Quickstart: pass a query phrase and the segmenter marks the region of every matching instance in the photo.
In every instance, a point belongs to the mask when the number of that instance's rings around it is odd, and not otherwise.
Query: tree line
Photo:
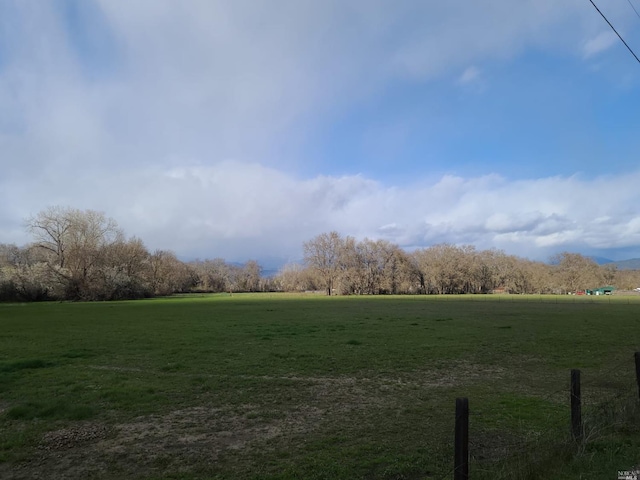
[[[321,291],[330,295],[426,294],[478,294],[495,292],[522,293],[566,293],[608,285],[627,290],[640,286],[640,271],[619,271],[610,266],[599,266],[593,260],[578,254],[565,252],[556,256],[550,264],[532,261],[493,250],[477,251],[475,247],[441,244],[408,252],[387,240],[360,240],[334,232],[320,234],[303,244],[304,263],[286,265],[274,276],[265,277],[261,266],[254,259],[242,264],[229,263],[220,258],[182,262],[173,252],[165,250],[150,251],[137,237],[127,238],[115,221],[100,212],[62,207],[51,207],[26,220],[26,227],[33,241],[25,246],[0,244],[0,301],[79,300],[108,300],[131,299],[191,292]]]
[[[619,270],[613,265],[599,265],[591,259],[576,253],[565,252],[554,256],[549,264],[525,259],[492,249],[480,251],[471,245],[440,244],[407,252],[389,241],[364,239],[360,242],[351,237],[343,237],[335,231],[321,234],[303,244],[305,267],[294,265],[286,267],[280,274],[280,284],[287,290],[323,289],[327,295],[334,294],[483,294],[497,292],[520,294],[566,294],[613,284],[620,289],[632,289],[640,286],[640,271]]]
[[[100,212],[59,207],[51,207],[28,219],[25,226],[32,236],[33,242],[25,246],[0,244],[0,301],[72,300],[109,300],[132,299],[198,291],[258,291],[269,287],[261,275],[261,268],[255,260],[242,265],[230,264],[220,259],[189,262],[181,262],[173,252],[165,250],[149,251],[142,241],[135,237],[127,238],[115,221]]]

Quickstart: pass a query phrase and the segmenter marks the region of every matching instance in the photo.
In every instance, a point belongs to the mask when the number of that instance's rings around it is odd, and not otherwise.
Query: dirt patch
[[[281,418],[265,420],[265,412],[253,406],[234,407],[233,412],[228,409],[214,409],[198,407],[174,411],[162,416],[141,417],[129,423],[116,425],[114,438],[104,441],[100,446],[102,451],[119,455],[126,454],[132,456],[140,455],[149,458],[171,452],[188,451],[190,455],[204,455],[212,459],[218,458],[219,454],[228,449],[237,450],[242,449],[255,442],[264,442],[277,436],[305,429],[303,419],[308,417],[310,412],[306,409],[291,412]]]
[[[172,411],[164,415],[153,415],[136,418],[129,422],[109,426],[95,423],[84,423],[45,433],[37,449],[39,453],[27,462],[10,466],[0,464],[0,477],[7,480],[30,479],[138,478],[168,471],[179,471],[215,463],[223,452],[240,451],[258,446],[267,446],[269,442],[277,437],[288,437],[306,433],[316,428],[324,413],[321,409],[306,406],[284,413],[266,411],[254,405],[243,405],[230,408],[217,408],[197,407]]]
[[[506,374],[503,369],[459,362],[446,368],[402,373],[396,375],[346,376],[251,376],[267,384],[284,380],[300,384],[294,388],[304,390],[304,403],[285,406],[276,401],[242,405],[202,405],[170,411],[164,414],[148,415],[110,424],[80,423],[44,434],[35,454],[26,462],[10,465],[0,465],[0,477],[7,480],[30,479],[138,478],[171,473],[213,471],[217,462],[228,461],[230,455],[243,463],[250,462],[258,452],[280,451],[314,436],[318,429],[347,428],[351,423],[366,422],[369,415],[402,407],[402,402],[414,392],[458,386]],[[125,373],[140,370],[110,368]],[[488,452],[487,457],[495,456],[495,452]]]
[[[145,373],[159,375],[190,377],[228,378],[232,377],[250,380],[260,380],[287,381],[309,383],[347,385],[375,382],[394,383],[399,377],[387,377],[379,376],[367,377],[365,372],[361,377],[345,376],[329,377],[286,375],[281,376],[259,375],[241,375],[207,374],[200,373],[196,374],[191,374],[180,372],[171,372],[137,368],[102,365],[90,365],[85,368],[126,373]],[[485,379],[490,377],[499,378],[506,372],[504,368],[497,366],[479,365],[457,360],[445,368],[399,375],[404,378],[413,378],[412,382],[424,387],[452,387],[479,379]],[[416,376],[420,376],[420,380],[417,384],[415,380]]]
[[[39,448],[46,451],[59,450],[64,450],[81,447],[89,443],[97,441],[106,437],[109,429],[104,425],[89,423],[84,423],[72,427],[53,431],[45,433],[40,444]]]

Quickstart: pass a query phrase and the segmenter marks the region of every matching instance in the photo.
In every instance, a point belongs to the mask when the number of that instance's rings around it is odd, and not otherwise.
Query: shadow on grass
[[[27,359],[29,360],[24,360],[0,364],[0,372],[5,373],[10,373],[22,370],[29,369],[37,369],[50,367],[55,365],[51,362],[48,362],[44,360],[40,359]]]
[[[6,417],[12,420],[56,419],[74,420],[75,421],[88,419],[94,416],[96,412],[93,407],[86,405],[74,405],[57,401],[27,402],[10,408],[5,412]]]

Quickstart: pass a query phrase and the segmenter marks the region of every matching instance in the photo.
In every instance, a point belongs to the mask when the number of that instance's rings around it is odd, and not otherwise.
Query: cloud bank
[[[563,250],[596,251],[633,248],[640,244],[640,192],[636,187],[640,182],[640,171],[623,176],[604,176],[593,179],[575,177],[555,177],[511,182],[497,175],[468,178],[446,176],[433,183],[424,182],[397,188],[360,176],[297,178],[283,171],[254,164],[227,161],[211,166],[176,167],[161,171],[140,169],[128,171],[127,175],[103,173],[100,179],[78,177],[66,179],[66,188],[60,191],[45,179],[32,187],[41,192],[48,192],[54,203],[104,211],[116,219],[129,235],[140,236],[150,247],[172,249],[185,258],[222,256],[229,259],[266,258],[293,260],[300,258],[301,244],[319,233],[333,230],[360,238],[384,238],[407,248],[422,247],[444,242],[475,245],[480,248],[499,248],[515,254],[544,259],[547,254]],[[22,207],[35,213],[40,206],[40,199],[35,199]],[[4,217],[19,230],[19,220],[3,209]],[[16,240],[10,231],[3,231],[0,241]]]

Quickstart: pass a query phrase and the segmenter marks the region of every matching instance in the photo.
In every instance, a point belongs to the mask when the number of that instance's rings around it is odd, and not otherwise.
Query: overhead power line
[[[640,14],[631,1],[632,0],[627,0],[627,1],[630,5],[638,17],[639,18],[640,18]]]
[[[616,34],[622,42],[627,48],[631,53],[637,61],[639,63],[640,63],[640,59],[638,57],[613,26],[593,1],[594,0],[589,0],[594,7],[607,23]]]

